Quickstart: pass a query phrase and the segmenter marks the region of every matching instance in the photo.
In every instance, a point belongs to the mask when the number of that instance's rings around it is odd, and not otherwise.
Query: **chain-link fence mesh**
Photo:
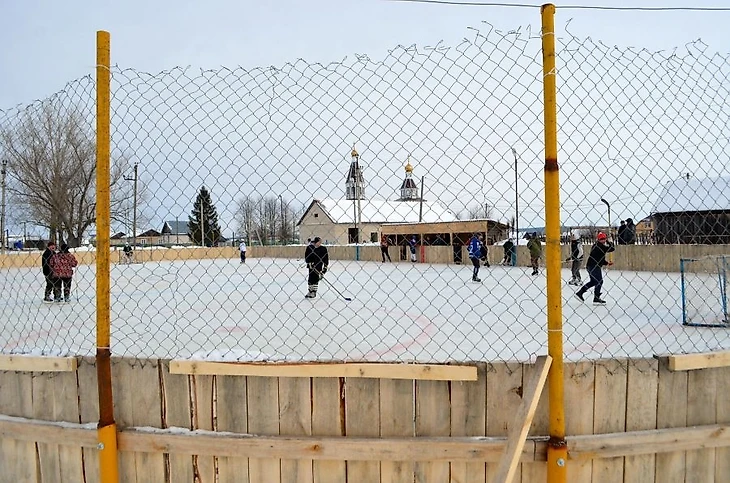
[[[327,65],[298,61],[280,68],[198,70],[181,67],[157,74],[112,69],[112,353],[132,357],[204,358],[213,360],[524,361],[546,351],[546,324],[541,41],[538,33],[522,29],[505,33],[484,25],[457,46],[397,47],[381,59],[358,56]],[[681,50],[660,52],[614,47],[569,36],[558,39],[558,88],[565,355],[567,359],[635,357],[730,348],[730,328],[684,326],[680,259],[730,253],[730,173],[728,168],[729,60],[696,42]],[[2,257],[3,326],[0,353],[93,354],[95,341],[94,160],[94,80],[89,77],[71,83],[55,97],[0,113],[2,156],[7,161],[6,204],[9,252]],[[50,238],[68,245],[77,262],[69,292],[52,277],[49,292],[41,268],[41,250]],[[616,246],[602,266],[595,243],[601,232]],[[69,262],[56,254],[47,265],[53,275]],[[604,278],[602,287],[581,288],[591,276]],[[707,290],[712,291],[714,274],[698,274]],[[712,296],[699,301],[712,306]]]

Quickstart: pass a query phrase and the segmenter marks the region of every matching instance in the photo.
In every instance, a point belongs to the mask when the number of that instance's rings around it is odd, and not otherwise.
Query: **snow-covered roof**
[[[699,179],[693,178],[688,179],[682,178],[665,184],[654,208],[653,213],[671,213],[693,211],[705,211],[730,210],[730,176],[723,177]]]
[[[420,202],[415,201],[365,200],[360,200],[361,223],[419,223]],[[323,210],[330,216],[334,223],[354,223],[354,200],[340,199],[324,199],[318,201]],[[456,217],[454,213],[439,202],[423,201],[423,209],[422,222],[442,222],[455,221]]]

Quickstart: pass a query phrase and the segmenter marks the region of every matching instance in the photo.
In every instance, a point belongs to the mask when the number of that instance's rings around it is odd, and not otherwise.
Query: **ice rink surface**
[[[249,259],[242,265],[238,259],[196,260],[111,266],[112,353],[117,356],[204,359],[234,361],[397,361],[406,362],[489,361],[529,361],[547,352],[545,270],[531,277],[529,267],[481,267],[481,283],[471,282],[471,265],[437,265],[403,262],[392,263],[333,261],[315,299],[306,299],[306,269],[301,259]],[[562,300],[565,360],[636,357],[730,349],[730,328],[683,327],[679,273],[606,271],[603,293],[607,306],[593,306],[591,291],[583,304],[573,296],[575,288],[565,283],[570,277],[569,270],[563,269]],[[1,270],[0,285],[3,289],[0,352],[63,355],[94,355],[96,341],[95,266],[78,266],[71,303],[42,303],[43,281],[40,268]],[[347,302],[335,289],[354,300]]]

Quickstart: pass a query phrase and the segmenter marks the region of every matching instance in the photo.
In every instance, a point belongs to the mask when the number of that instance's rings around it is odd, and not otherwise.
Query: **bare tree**
[[[489,219],[492,215],[493,209],[486,204],[479,204],[467,208],[467,219]]]
[[[96,144],[92,126],[74,106],[69,107],[53,101],[49,101],[22,112],[16,122],[3,126],[0,132],[0,142],[8,162],[8,192],[20,216],[36,225],[48,228],[50,237],[73,246],[79,245],[86,230],[95,223],[96,209]],[[112,216],[122,212],[122,205],[131,195],[131,189],[119,189],[120,182],[123,178],[123,170],[127,164],[125,159],[112,159],[110,180]]]

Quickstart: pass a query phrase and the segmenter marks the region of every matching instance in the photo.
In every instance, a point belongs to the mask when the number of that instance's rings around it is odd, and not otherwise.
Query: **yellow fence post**
[[[110,328],[110,135],[110,34],[105,31],[97,31],[96,100],[96,156],[96,223],[97,233],[96,256],[96,302],[97,345],[96,360],[98,380],[99,414],[98,433],[101,483],[118,483],[117,429],[114,419],[111,371]]]
[[[549,374],[549,427],[550,435],[547,458],[548,470],[547,483],[565,483],[567,475],[567,448],[565,437],[564,387],[561,277],[559,182],[559,170],[557,158],[557,115],[556,92],[555,40],[554,16],[556,7],[552,4],[546,4],[541,7],[544,95],[545,164],[544,170],[545,186],[546,259],[547,277],[547,302],[548,352],[553,360]]]

